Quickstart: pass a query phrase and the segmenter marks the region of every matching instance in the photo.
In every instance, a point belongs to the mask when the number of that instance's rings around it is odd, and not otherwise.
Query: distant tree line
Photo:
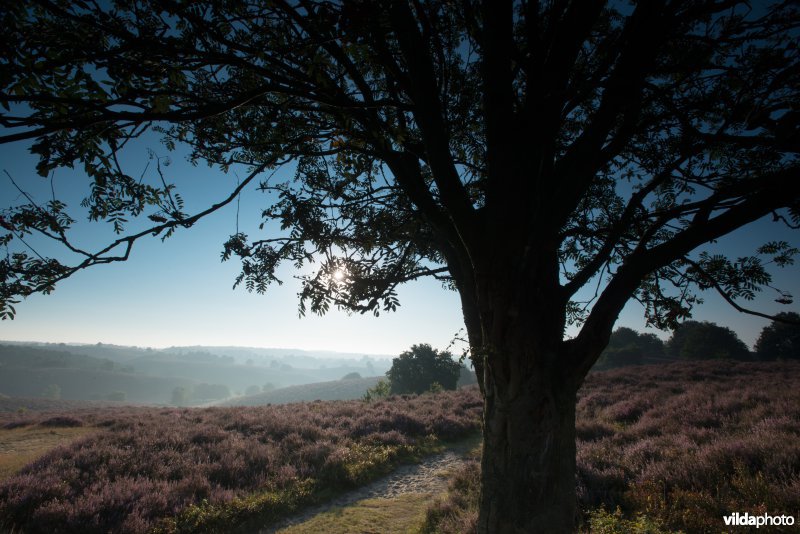
[[[795,359],[800,359],[800,315],[794,312],[785,312],[775,316],[785,321],[774,321],[762,330],[751,352],[734,331],[729,328],[706,321],[686,321],[676,328],[669,339],[665,342],[652,333],[640,333],[628,327],[620,327],[612,333],[609,344],[597,361],[595,369],[605,369],[622,366],[656,362],[660,360],[692,360],[729,359],[745,361],[769,361]]]

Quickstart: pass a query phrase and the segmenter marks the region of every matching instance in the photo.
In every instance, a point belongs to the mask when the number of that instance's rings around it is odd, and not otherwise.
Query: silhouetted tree
[[[454,390],[460,375],[460,365],[448,351],[438,351],[427,344],[412,345],[410,350],[393,359],[392,368],[385,374],[389,379],[392,394],[419,393],[429,391],[434,383],[447,390]]]
[[[106,247],[88,251],[71,240],[72,216],[63,199],[26,199],[2,212],[0,244],[9,250],[0,261],[0,313],[11,318],[19,296],[52,290],[54,284],[83,268],[127,259],[136,240],[152,235],[166,237],[230,203],[258,181],[270,197],[262,216],[284,230],[270,235],[234,234],[225,245],[223,258],[240,257],[243,269],[236,283],[261,293],[276,279],[276,266],[285,260],[301,267],[314,260],[316,270],[303,278],[299,311],[324,313],[332,307],[375,314],[397,308],[397,285],[430,275],[459,292],[473,362],[486,400],[479,532],[571,532],[576,514],[574,407],[577,389],[609,340],[616,318],[630,297],[643,303],[649,324],[670,328],[690,315],[697,287],[717,291],[736,306],[771,282],[765,264],[786,265],[796,251],[783,241],[769,242],[749,256],[734,259],[703,253],[699,247],[766,216],[796,228],[800,222],[798,166],[800,79],[796,3],[764,1],[754,8],[743,2],[715,0],[625,2],[384,0],[370,2],[202,0],[134,0],[122,3],[55,0],[2,2],[3,39],[0,81],[0,142],[32,140],[42,176],[61,166],[81,165],[89,178],[85,206],[91,220],[108,221],[120,235]],[[186,146],[192,161],[243,169],[227,196],[205,209],[189,214],[159,158],[144,176],[121,168],[128,141],[157,127],[167,148]],[[39,256],[26,247],[28,231],[51,238],[70,252],[65,258]],[[279,173],[287,161],[298,164],[286,177]],[[580,327],[569,340],[564,335],[568,324]]]
[[[676,358],[690,360],[723,359],[750,360],[751,355],[749,350],[734,331],[711,322],[686,321],[676,328],[666,345],[666,351],[669,356]]]
[[[470,369],[465,365],[462,364],[459,371],[459,377],[458,381],[457,386],[460,387],[477,383],[477,377],[474,370]]]
[[[620,327],[612,333],[607,347],[601,354],[596,364],[596,368],[609,368],[627,365],[642,364],[646,357],[657,358],[664,355],[664,348],[663,343],[658,337],[651,333],[642,334],[628,327]]]
[[[769,325],[763,328],[754,346],[755,355],[760,360],[779,360],[800,359],[800,314],[793,312],[784,312],[776,315],[785,321],[774,321]]]

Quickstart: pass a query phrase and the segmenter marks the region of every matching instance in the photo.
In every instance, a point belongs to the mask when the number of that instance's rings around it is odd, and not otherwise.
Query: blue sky
[[[52,295],[33,295],[17,306],[17,319],[0,323],[0,340],[97,343],[160,347],[179,345],[224,345],[290,348],[395,355],[419,342],[445,349],[463,325],[458,296],[433,280],[418,281],[399,288],[401,306],[398,312],[383,314],[378,318],[333,311],[323,317],[298,318],[296,273],[290,265],[282,270],[284,285],[271,287],[264,296],[231,287],[240,267],[236,261],[219,262],[223,241],[236,230],[237,206],[233,204],[163,242],[159,238],[145,239],[135,245],[130,261],[88,269],[59,284]],[[175,181],[186,200],[189,214],[224,196],[236,183],[236,176],[205,167],[192,167],[176,154],[170,154],[152,137],[144,140],[123,163],[128,173],[137,176],[147,167],[147,146],[172,159],[166,175]],[[8,171],[27,192],[46,201],[50,195],[50,182],[34,174],[35,161],[22,143],[0,146],[0,171]],[[705,293],[707,303],[696,310],[695,319],[712,321],[733,328],[750,347],[768,321],[737,313],[713,293]],[[715,247],[735,256],[747,254],[766,240],[785,239],[800,246],[797,236],[779,229],[776,225],[761,222],[717,243]],[[75,208],[86,192],[86,181],[78,171],[58,169],[53,182],[58,197],[68,197]],[[241,229],[252,229],[269,199],[252,188],[241,199],[239,222]],[[105,224],[78,224],[78,237],[87,243],[99,243],[113,237]],[[777,272],[776,285],[800,298],[800,278],[795,267]],[[623,312],[617,324],[644,330],[641,308],[633,302]],[[767,313],[798,309],[797,305],[786,307],[774,303],[774,293],[767,291],[753,306]],[[4,207],[20,197],[4,173],[0,177],[0,192]],[[47,244],[34,241],[32,245],[45,255]]]

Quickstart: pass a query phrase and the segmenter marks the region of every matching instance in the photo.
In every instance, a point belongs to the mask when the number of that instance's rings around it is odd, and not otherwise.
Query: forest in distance
[[[210,405],[226,401],[233,405],[252,405],[309,400],[357,399],[387,375],[393,361],[391,356],[293,350],[231,347],[176,347],[157,349],[101,344],[82,345],[0,342],[0,395],[12,397],[41,397],[57,400],[105,401],[184,406]],[[763,329],[751,350],[732,329],[711,322],[686,321],[664,341],[653,333],[642,333],[627,327],[618,327],[594,367],[596,371],[631,365],[714,359],[745,361],[766,361],[800,359],[800,325],[774,321]],[[464,385],[475,381],[473,370],[463,369],[459,384]],[[787,311],[781,318],[800,322],[800,315]]]

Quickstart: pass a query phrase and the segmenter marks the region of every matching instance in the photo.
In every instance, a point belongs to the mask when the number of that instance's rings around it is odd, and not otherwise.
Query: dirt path
[[[362,487],[343,494],[328,502],[305,510],[301,513],[259,531],[259,534],[271,534],[280,532],[289,527],[303,524],[315,517],[333,510],[350,506],[360,501],[373,500],[370,504],[374,506],[384,499],[388,505],[389,500],[413,494],[431,497],[444,493],[447,489],[447,475],[465,463],[465,455],[474,448],[477,441],[472,439],[456,445],[444,452],[427,457],[419,464],[403,465],[387,476]],[[422,503],[427,503],[430,499],[424,499]]]

